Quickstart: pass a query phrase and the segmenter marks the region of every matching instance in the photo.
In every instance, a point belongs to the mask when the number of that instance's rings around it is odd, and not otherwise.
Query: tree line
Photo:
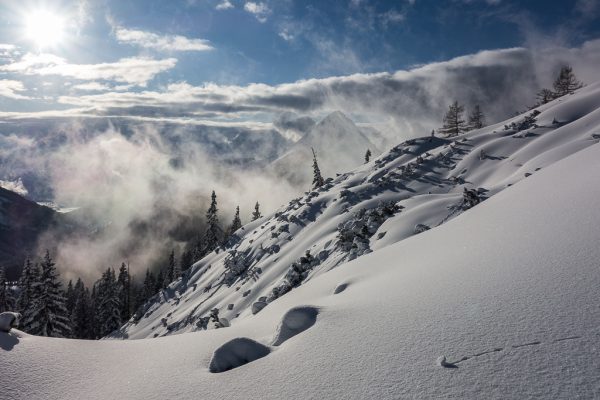
[[[437,132],[450,138],[468,131],[481,128],[485,126],[485,117],[479,105],[475,105],[467,120],[464,116],[465,106],[460,104],[455,100],[449,107],[443,118],[443,125]],[[558,98],[571,93],[584,86],[576,77],[571,66],[566,65],[562,67],[553,84],[553,90],[544,88],[536,94],[537,102],[529,109],[532,109]]]
[[[18,282],[7,282],[4,269],[0,267],[0,312],[9,311],[16,311],[22,314],[20,329],[33,335],[54,337],[88,339],[99,339],[111,333],[130,319],[137,309],[157,293],[179,278],[197,260],[216,249],[220,248],[242,225],[238,205],[231,224],[224,229],[219,222],[217,202],[217,196],[213,190],[211,197],[211,203],[206,213],[206,229],[200,240],[186,246],[178,262],[176,258],[175,250],[170,251],[166,265],[154,273],[147,268],[143,281],[136,280],[131,275],[128,266],[124,261],[116,272],[114,268],[107,268],[91,287],[87,287],[79,277],[74,284],[71,279],[64,289],[55,262],[47,249],[39,263],[33,263],[30,257],[26,259]],[[252,214],[252,221],[262,218],[258,201]]]

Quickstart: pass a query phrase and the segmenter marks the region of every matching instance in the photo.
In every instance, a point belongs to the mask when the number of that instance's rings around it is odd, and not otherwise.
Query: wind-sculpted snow
[[[251,339],[245,338],[236,338],[226,343],[215,351],[211,360],[209,368],[210,372],[215,373],[224,372],[241,366],[266,356],[271,352],[269,348]]]
[[[227,245],[199,261],[178,281],[147,303],[137,316],[112,337],[147,338],[219,327],[218,323],[209,323],[210,311],[215,309],[233,325],[260,312],[274,302],[318,276],[351,260],[447,223],[507,188],[572,154],[599,141],[592,136],[600,132],[600,87],[596,84],[504,122],[453,138],[426,137],[409,140],[391,149],[369,163],[349,172],[327,179],[325,185],[289,202],[274,213],[241,228]]]
[[[273,344],[275,346],[279,346],[292,337],[297,335],[313,326],[317,320],[318,310],[317,308],[303,306],[305,307],[297,307],[288,311],[284,316],[278,327]]]

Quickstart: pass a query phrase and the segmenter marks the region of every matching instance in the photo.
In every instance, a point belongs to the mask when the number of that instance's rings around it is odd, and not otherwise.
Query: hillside
[[[92,342],[32,337],[18,332],[0,335],[0,385],[9,399],[56,398],[112,399],[207,398],[215,399],[250,398],[346,398],[545,398],[584,399],[600,396],[597,349],[600,342],[598,302],[600,215],[595,211],[600,193],[600,148],[592,137],[600,127],[600,87],[594,86],[543,108],[537,118],[539,128],[516,132],[499,125],[461,137],[456,145],[440,140],[431,149],[421,139],[391,151],[375,162],[341,177],[309,202],[287,213],[291,216],[314,207],[324,207],[304,229],[289,227],[294,238],[274,257],[265,255],[261,263],[272,258],[257,280],[218,290],[212,297],[236,302],[234,311],[242,314],[231,327],[149,340]],[[369,242],[372,248],[386,247],[325,273],[343,253],[333,251],[299,288],[273,302],[253,317],[234,297],[251,285],[250,299],[267,293],[285,270],[277,259],[292,259],[313,243],[316,255],[335,234],[335,224],[351,217],[351,211],[332,218],[333,208],[349,206],[333,192],[345,186],[357,196],[369,193],[372,199],[357,201],[354,207],[403,196],[401,211],[378,228],[374,237],[387,230],[382,240]],[[172,285],[171,292],[180,291],[180,299],[153,306],[155,310],[136,327],[126,327],[133,338],[151,334],[150,325],[170,310],[169,325],[195,307],[200,312],[201,290],[218,270],[223,251],[197,263],[187,282]],[[474,185],[486,186],[488,199],[438,227],[393,244],[404,236],[403,223],[440,223],[451,211],[445,207],[460,201],[462,187],[446,181],[442,176],[455,176],[466,169],[460,176]],[[393,168],[415,159],[417,149],[432,154],[414,169],[424,174],[390,187],[377,185]],[[275,240],[269,234],[276,217],[268,217],[247,228],[238,248],[254,239],[255,252]],[[439,188],[430,194],[415,194],[422,187]],[[491,158],[478,160],[483,147]],[[551,126],[553,117],[562,122]],[[157,326],[156,334],[167,330]]]
[[[36,248],[37,242],[41,235],[49,228],[56,225],[62,217],[51,209],[29,200],[18,194],[0,187],[0,266],[8,267],[9,279],[15,279],[18,275],[17,270],[22,264],[26,256],[31,254]]]
[[[233,326],[295,288],[336,267],[362,255],[378,250],[428,229],[437,227],[462,214],[466,208],[463,203],[465,189],[477,190],[479,199],[484,202],[498,193],[566,157],[598,142],[597,135],[600,124],[600,84],[582,89],[578,94],[554,101],[536,110],[501,123],[451,139],[425,138],[410,140],[392,149],[370,163],[328,181],[325,186],[292,201],[271,215],[243,227],[229,243],[226,250],[214,252],[195,264],[183,278],[152,299],[115,337],[146,338],[213,328],[215,324],[209,321],[212,310],[218,308],[220,317]]]

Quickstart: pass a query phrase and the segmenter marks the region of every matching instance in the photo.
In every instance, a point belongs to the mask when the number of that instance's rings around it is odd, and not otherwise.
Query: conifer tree
[[[121,323],[128,321],[131,316],[131,277],[128,268],[123,261],[119,270],[119,274],[117,280],[119,294],[119,298],[121,306],[120,312],[121,318]]]
[[[70,316],[73,310],[75,302],[75,294],[73,285],[72,280],[69,280],[66,291],[65,292],[65,297],[66,301],[65,303],[67,310],[69,316]]]
[[[0,266],[0,312],[10,311],[9,308],[9,296],[7,286],[7,281],[4,268]]]
[[[22,325],[32,309],[32,306],[34,302],[36,293],[36,285],[39,285],[39,274],[38,267],[32,264],[30,258],[27,258],[24,265],[18,284],[20,289],[17,301],[17,309],[22,315]],[[23,330],[27,330],[25,326]]]
[[[179,267],[182,272],[187,270],[192,265],[194,261],[193,259],[193,255],[192,251],[188,250],[184,250],[181,255],[180,258]]]
[[[463,118],[464,106],[460,105],[456,101],[450,105],[448,110],[444,117],[443,122],[443,127],[439,129],[439,131],[449,137],[456,136],[465,131],[466,129],[466,124]]]
[[[469,119],[468,126],[470,130],[483,128],[485,124],[485,118],[483,113],[480,109],[480,105],[476,105],[473,110],[471,114],[469,115]]]
[[[571,66],[567,65],[561,68],[559,75],[556,79],[553,85],[555,94],[556,97],[560,97],[570,93],[584,86],[580,81],[578,81],[574,74]]]
[[[311,148],[313,155],[313,189],[316,189],[324,185],[324,180],[321,174],[320,169],[318,165],[317,159],[315,151]]]
[[[542,105],[547,103],[551,101],[556,97],[555,93],[548,89],[544,88],[539,92],[537,93],[536,97],[538,101],[537,105]]]
[[[100,309],[100,305],[98,293],[99,293],[98,288],[100,281],[97,281],[92,287],[90,298],[90,308],[91,312],[90,329],[90,335],[92,339],[96,339],[100,338],[100,315],[99,311]]]
[[[255,209],[252,215],[252,221],[254,221],[260,219],[262,216],[260,210],[260,206],[258,200],[255,205]]]
[[[371,149],[367,149],[366,153],[365,154],[365,163],[368,163],[370,160],[370,158],[372,154],[370,150]]]
[[[222,233],[219,224],[218,216],[217,199],[216,195],[213,189],[211,197],[211,203],[206,213],[206,222],[207,226],[205,235],[204,240],[204,255],[209,253],[219,246]]]
[[[144,299],[144,302],[148,300],[150,298],[157,292],[156,287],[156,279],[152,273],[147,269],[143,285],[143,289],[142,291]]]
[[[181,264],[176,262],[175,258],[175,254],[174,249],[171,254],[172,255],[173,273],[173,281],[177,280],[178,279],[182,276],[182,271]]]
[[[156,276],[155,289],[153,293],[154,294],[159,292],[166,287],[165,282],[167,280],[166,275],[163,269],[161,268]]]
[[[240,217],[240,213],[239,206],[238,207],[237,205],[235,214],[232,222],[228,230],[229,231],[229,235],[233,235],[237,230],[241,228],[242,225]]]
[[[32,310],[27,317],[24,324],[28,329],[29,333],[40,336],[61,337],[69,337],[71,333],[70,322],[65,304],[66,300],[61,289],[61,284],[59,280],[59,275],[55,268],[55,264],[50,256],[48,249],[41,264],[41,271],[40,280],[37,286],[39,290],[36,295],[35,301],[32,305]]]
[[[91,323],[92,322],[90,304],[90,295],[89,291],[85,286],[79,277],[74,287],[75,304],[70,318],[71,320],[73,335],[74,338],[85,339],[89,339],[94,338]]]
[[[97,286],[97,309],[99,320],[99,336],[102,337],[107,335],[121,326],[121,306],[119,296],[119,292],[114,270],[109,267],[103,274]]]

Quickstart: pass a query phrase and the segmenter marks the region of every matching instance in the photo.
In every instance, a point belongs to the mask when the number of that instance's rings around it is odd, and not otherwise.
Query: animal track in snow
[[[501,352],[506,348],[498,347],[493,349],[470,355],[465,356],[455,361],[448,361],[445,356],[441,356],[436,360],[436,364],[442,367],[447,368],[458,368],[458,364],[464,361],[475,358],[492,353]],[[519,344],[511,345],[509,349],[519,349],[525,347],[535,346],[543,344],[543,341],[535,341]],[[583,336],[570,336],[566,337],[560,338],[550,341],[549,343],[559,343],[565,341],[581,339]]]

